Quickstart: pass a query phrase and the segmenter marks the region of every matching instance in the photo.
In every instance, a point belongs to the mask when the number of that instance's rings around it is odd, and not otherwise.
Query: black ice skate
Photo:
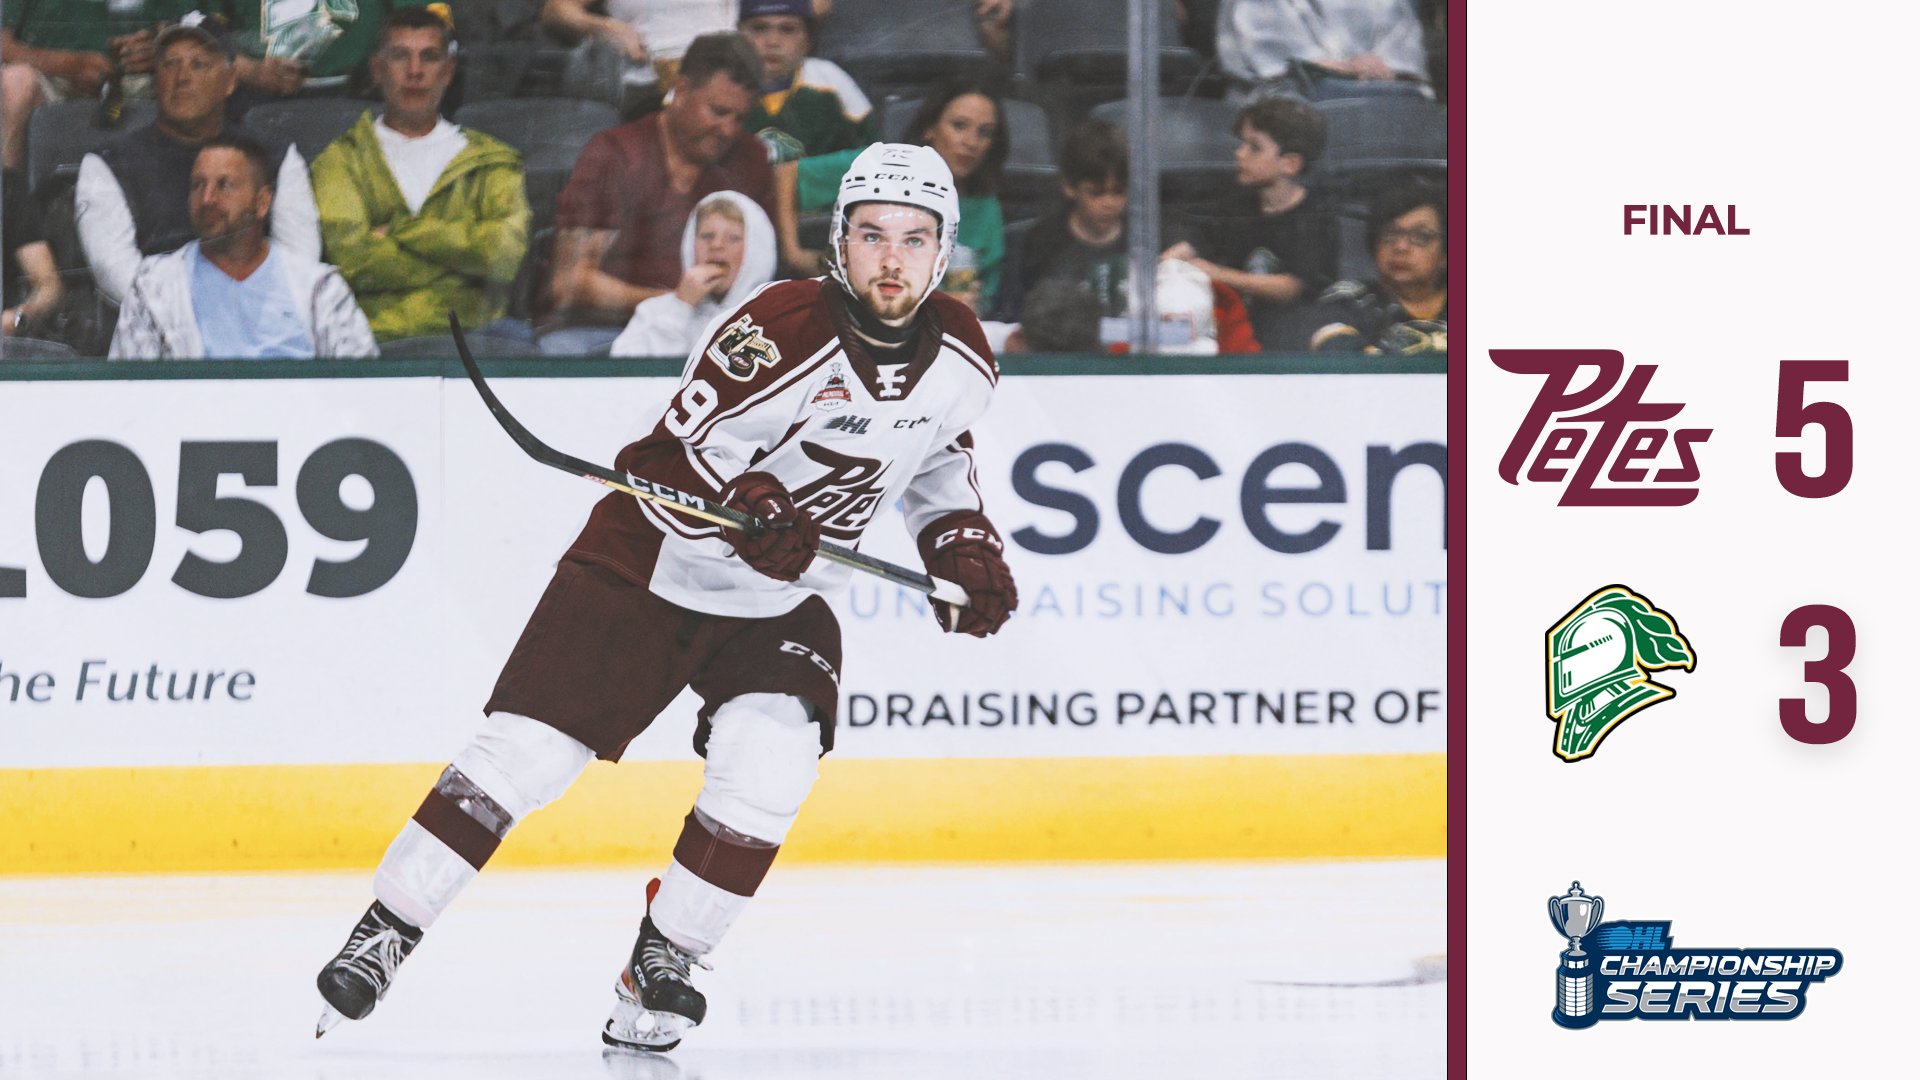
[[[707,1000],[690,982],[690,966],[708,967],[699,958],[677,947],[656,929],[649,916],[644,918],[631,956],[616,983],[616,1003],[601,1035],[605,1044],[621,1048],[663,1052],[677,1046],[686,1031],[704,1021]]]
[[[354,928],[344,947],[319,973],[316,984],[327,1005],[316,1026],[315,1038],[319,1038],[344,1018],[358,1020],[368,1016],[389,987],[397,967],[420,941],[423,932],[399,919],[391,910],[377,901],[372,904]]]

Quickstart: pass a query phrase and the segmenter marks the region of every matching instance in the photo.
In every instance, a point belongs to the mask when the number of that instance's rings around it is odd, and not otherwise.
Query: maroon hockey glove
[[[1017,587],[1002,556],[1003,543],[986,515],[965,510],[940,517],[919,534],[918,545],[928,574],[959,584],[968,594],[969,606],[959,610],[957,623],[949,606],[937,601],[932,604],[933,612],[943,630],[985,637],[999,631],[1018,604]]]
[[[722,502],[730,508],[762,519],[773,527],[754,532],[728,530],[725,537],[742,559],[758,572],[781,581],[795,581],[812,562],[820,541],[818,523],[797,509],[789,493],[779,479],[767,472],[750,471],[735,478],[722,493]]]

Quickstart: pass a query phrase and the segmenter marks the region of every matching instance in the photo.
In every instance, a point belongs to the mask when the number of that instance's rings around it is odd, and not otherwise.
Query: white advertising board
[[[502,434],[465,382],[422,379],[88,381],[4,384],[0,411],[0,767],[426,761],[443,759],[463,742],[551,568],[603,490],[532,463]],[[1435,752],[1445,748],[1444,377],[1399,375],[1010,377],[978,435],[980,480],[1021,588],[1020,612],[996,639],[943,638],[916,593],[862,578],[839,604],[847,657],[837,754],[868,757]],[[531,429],[572,454],[606,462],[654,417],[673,384],[658,378],[501,379],[499,393]],[[684,758],[695,699],[685,694],[627,756]],[[919,564],[896,515],[885,516],[862,549],[905,565]]]

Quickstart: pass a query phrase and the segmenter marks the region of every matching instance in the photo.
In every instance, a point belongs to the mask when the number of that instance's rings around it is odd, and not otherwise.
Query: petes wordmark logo
[[[1697,661],[1695,652],[1672,617],[1624,585],[1610,585],[1593,593],[1565,614],[1546,634],[1548,716],[1557,723],[1554,753],[1568,763],[1592,756],[1603,738],[1628,716],[1675,696],[1674,689],[1651,680],[1648,673],[1673,668],[1692,671]]]
[[[1663,424],[1681,412],[1681,403],[1654,403],[1643,400],[1657,365],[1636,365],[1628,372],[1621,352],[1607,350],[1490,350],[1495,365],[1514,374],[1546,376],[1546,380],[1499,463],[1498,474],[1510,484],[1519,485],[1523,465],[1527,482],[1564,484],[1559,506],[1676,506],[1688,504],[1698,495],[1699,470],[1694,449],[1712,434],[1709,428],[1669,428]],[[1573,390],[1583,368],[1593,370],[1592,380]]]
[[[1576,880],[1567,894],[1549,898],[1549,914],[1556,931],[1569,939],[1569,948],[1560,953],[1554,1021],[1566,1028],[1586,1028],[1602,1020],[1789,1020],[1803,1012],[1808,988],[1840,971],[1842,953],[1827,948],[1673,949],[1669,921],[1600,921],[1605,904],[1601,897],[1585,894]]]

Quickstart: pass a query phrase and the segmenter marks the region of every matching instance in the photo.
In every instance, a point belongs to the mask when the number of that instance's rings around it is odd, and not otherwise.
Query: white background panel
[[[1499,2],[1473,5],[1469,140],[1473,331],[1469,368],[1469,648],[1470,1047],[1473,1075],[1603,1077],[1650,1068],[1665,1076],[1703,1067],[1749,1077],[1795,1076],[1864,1061],[1903,1015],[1895,896],[1911,885],[1901,832],[1915,731],[1908,721],[1915,589],[1907,569],[1909,403],[1920,379],[1896,328],[1913,272],[1887,211],[1900,204],[1907,152],[1888,118],[1913,97],[1900,61],[1920,27],[1906,9],[1849,2],[1775,15],[1745,5],[1622,3],[1575,11]],[[1569,1032],[1549,1021],[1560,938],[1544,908],[1575,879],[1607,900],[1606,919],[1671,920],[1676,948],[1826,947],[1845,954],[1843,971],[1810,991],[1805,1014],[1787,1023],[1621,1021]],[[1657,369],[1646,399],[1686,406],[1666,427],[1709,427],[1697,500],[1681,508],[1558,507],[1561,485],[1502,482],[1495,469],[1542,382],[1495,368],[1493,348],[1605,348]],[[1655,676],[1679,697],[1628,718],[1582,763],[1559,761],[1544,703],[1543,633],[1597,587],[1628,584],[1674,617],[1699,654],[1698,669]],[[1805,501],[1779,486],[1773,457],[1818,441],[1773,436],[1780,360],[1847,359],[1849,382],[1817,385],[1809,396],[1844,403],[1855,426],[1855,472],[1838,497]],[[1802,683],[1800,663],[1825,651],[1779,647],[1781,621],[1802,604],[1832,604],[1850,613],[1858,631],[1859,723],[1843,742],[1815,747],[1791,741],[1778,723],[1779,698],[1805,695],[1820,716],[1826,695]],[[1624,203],[1735,204],[1747,237],[1622,236]]]

